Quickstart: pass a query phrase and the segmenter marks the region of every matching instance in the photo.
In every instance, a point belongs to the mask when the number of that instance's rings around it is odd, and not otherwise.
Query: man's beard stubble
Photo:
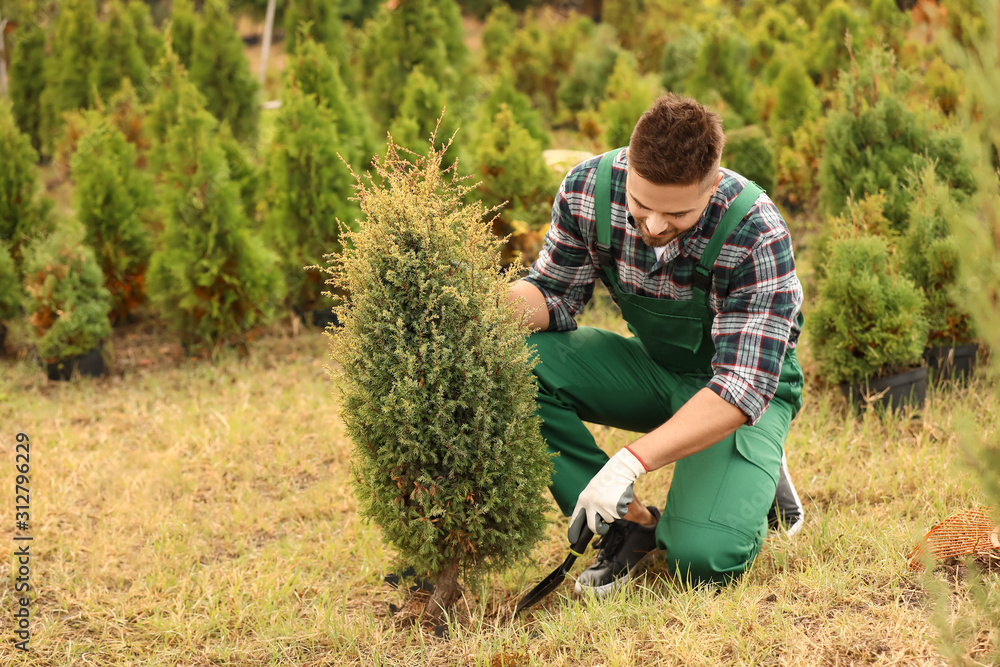
[[[669,234],[658,236],[654,236],[650,234],[644,219],[635,219],[636,227],[644,243],[651,247],[662,247],[667,245],[678,236],[676,230]]]

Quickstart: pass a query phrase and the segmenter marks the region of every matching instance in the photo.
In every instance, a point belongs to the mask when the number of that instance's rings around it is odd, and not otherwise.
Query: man
[[[720,117],[693,100],[672,94],[660,98],[638,120],[628,146],[588,160],[569,171],[557,195],[543,250],[525,278],[512,285],[511,297],[536,332],[528,338],[542,361],[535,369],[542,433],[555,457],[551,492],[564,513],[571,517],[569,539],[575,544],[587,527],[600,536],[598,557],[577,580],[576,591],[605,595],[627,581],[646,555],[661,547],[671,568],[694,583],[730,581],[748,569],[766,537],[770,509],[772,527],[782,519],[791,534],[801,526],[801,508],[783,462],[783,446],[791,420],[801,406],[802,375],[793,350],[801,328],[802,287],[797,279],[789,231],[774,204],[752,182],[719,166],[725,138]],[[635,337],[577,326],[574,319],[592,295],[597,278],[608,287]],[[633,483],[641,474],[677,462],[663,511],[633,499]],[[610,458],[597,447],[584,421],[646,434]]]

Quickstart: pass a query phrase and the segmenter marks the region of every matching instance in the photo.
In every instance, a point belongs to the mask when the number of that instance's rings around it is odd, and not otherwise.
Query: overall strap
[[[711,288],[715,262],[724,244],[740,222],[744,219],[764,191],[754,181],[749,181],[729,207],[718,224],[698,263],[695,267],[692,278],[693,294],[693,299],[702,299],[708,306],[709,302],[708,294]]]
[[[611,187],[612,165],[621,148],[605,152],[598,165],[595,184],[595,205],[597,238],[596,249],[600,267],[605,273],[612,285],[618,286],[617,276],[614,270],[614,257],[611,245]]]

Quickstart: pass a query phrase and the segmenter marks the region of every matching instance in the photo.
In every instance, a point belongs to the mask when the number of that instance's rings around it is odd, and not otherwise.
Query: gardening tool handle
[[[594,536],[594,534],[586,524],[585,524],[577,541],[571,545],[570,552],[575,556],[581,556],[588,546]]]

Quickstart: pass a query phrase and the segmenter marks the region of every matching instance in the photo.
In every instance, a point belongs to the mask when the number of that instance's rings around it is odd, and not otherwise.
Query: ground
[[[184,358],[170,336],[149,322],[116,332],[114,373],[106,379],[48,382],[26,353],[0,361],[0,446],[11,461],[16,431],[31,437],[32,651],[24,656],[3,648],[4,664],[297,665],[632,665],[640,664],[939,665],[942,660],[931,612],[939,600],[972,615],[963,578],[949,593],[948,577],[914,575],[905,558],[918,536],[953,511],[981,503],[979,488],[964,461],[962,415],[967,415],[978,433],[995,434],[998,407],[987,397],[993,382],[981,377],[968,389],[934,388],[921,412],[881,419],[848,414],[838,391],[810,380],[804,411],[794,423],[786,450],[808,516],[804,532],[794,539],[771,538],[746,579],[721,591],[682,589],[656,564],[612,600],[594,604],[574,597],[571,582],[590,557],[581,558],[560,590],[511,623],[515,602],[566,557],[565,520],[549,505],[552,525],[529,559],[505,574],[468,588],[444,639],[406,621],[407,594],[381,583],[393,560],[376,527],[359,517],[348,470],[352,444],[345,438],[322,332],[292,326],[290,318],[265,333],[245,359],[228,353],[214,364]],[[976,619],[961,632],[961,652],[979,661],[995,638]],[[641,477],[638,493],[661,503],[671,475],[670,468]],[[584,322],[621,331],[621,322],[603,297]],[[599,443],[611,453],[634,435],[594,426]],[[0,606],[13,609],[13,586],[0,588]],[[0,565],[0,580],[12,581],[10,560]],[[0,632],[10,638],[11,614],[3,614]]]

